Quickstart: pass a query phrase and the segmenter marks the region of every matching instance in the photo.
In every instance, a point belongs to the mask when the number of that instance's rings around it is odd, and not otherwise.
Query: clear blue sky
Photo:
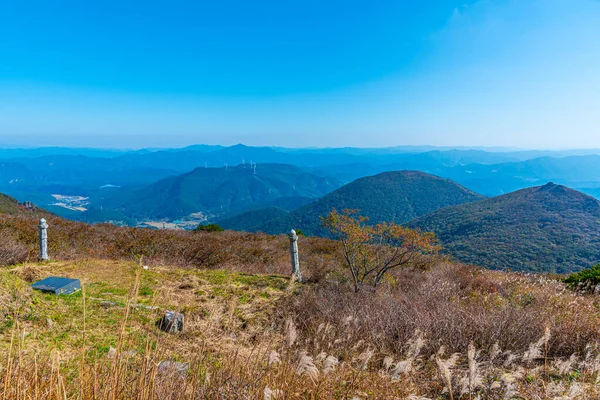
[[[540,148],[600,147],[600,0],[506,0],[454,1],[353,0],[155,1],[22,1],[5,1],[0,4],[0,145],[67,145],[116,147],[178,146],[195,143],[300,146],[388,146],[412,144],[533,147]]]

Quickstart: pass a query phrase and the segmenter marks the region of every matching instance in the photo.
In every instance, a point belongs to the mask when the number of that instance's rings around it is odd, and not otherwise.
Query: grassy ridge
[[[5,317],[0,332],[0,391],[6,399],[108,399],[319,398],[460,398],[597,398],[600,369],[600,314],[596,298],[569,291],[560,280],[544,276],[486,270],[440,260],[427,270],[406,268],[395,271],[376,292],[354,293],[340,257],[340,243],[320,238],[300,238],[301,267],[308,281],[301,284],[289,278],[288,238],[232,232],[195,233],[122,228],[106,225],[93,226],[50,218],[51,262],[18,261],[0,266],[0,314]],[[25,249],[36,248],[36,217],[28,215],[0,215],[0,234],[14,238],[13,244]],[[72,296],[55,296],[31,291],[30,282],[51,275],[64,275],[81,279],[85,290]],[[154,324],[166,309],[185,312],[187,329],[181,334],[164,334]],[[178,362],[182,370],[165,368],[163,361]],[[0,240],[0,255],[14,251]]]
[[[213,328],[240,332],[246,338],[262,328],[273,312],[273,307],[288,285],[288,279],[277,276],[250,275],[220,270],[196,270],[156,267],[142,271],[136,263],[95,260],[83,260],[71,262],[53,262],[42,264],[26,264],[13,268],[3,268],[0,272],[0,285],[5,295],[0,301],[0,309],[4,315],[10,315],[0,328],[4,349],[10,341],[10,335],[18,320],[20,330],[35,334],[30,340],[25,341],[25,346],[45,346],[58,348],[67,356],[74,356],[80,343],[84,317],[82,291],[66,297],[34,291],[29,288],[29,283],[50,276],[66,276],[80,279],[85,288],[86,303],[85,326],[87,338],[91,345],[88,352],[95,357],[105,357],[110,347],[116,346],[122,319],[139,269],[138,291],[135,301],[131,302],[131,329],[127,332],[138,335],[137,347],[131,350],[142,351],[148,335],[159,333],[153,327],[154,322],[168,309],[184,312],[187,319],[187,331],[192,332],[195,339],[202,337],[209,340],[208,332]],[[178,336],[165,336],[174,356],[191,358],[195,344],[190,335]],[[222,321],[217,319],[235,303],[235,312]],[[212,323],[217,323],[217,327],[208,327]]]

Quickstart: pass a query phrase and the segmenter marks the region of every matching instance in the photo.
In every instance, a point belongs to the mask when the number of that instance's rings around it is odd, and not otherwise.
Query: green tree
[[[345,265],[352,275],[355,293],[359,291],[362,286],[369,285],[375,288],[379,287],[387,273],[396,268],[410,266],[425,267],[438,255],[440,248],[433,233],[424,233],[392,223],[382,223],[372,226],[367,224],[368,218],[358,215],[358,210],[344,210],[341,214],[334,209],[327,217],[321,217],[322,223],[329,231],[333,237],[342,243]]]
[[[571,287],[575,288],[578,284],[582,282],[597,285],[600,283],[600,264],[598,264],[589,269],[585,269],[576,273],[570,275],[563,281]]]
[[[199,232],[223,232],[224,230],[222,227],[217,224],[208,224],[206,225],[198,225],[196,229],[195,230]]]

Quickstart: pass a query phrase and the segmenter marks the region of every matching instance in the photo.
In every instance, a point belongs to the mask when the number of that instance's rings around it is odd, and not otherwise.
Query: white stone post
[[[40,260],[44,261],[49,259],[47,248],[47,240],[48,242],[47,230],[49,226],[44,218],[42,218],[39,223],[39,227],[40,249]]]
[[[302,280],[302,275],[300,269],[299,259],[298,246],[297,242],[298,240],[298,236],[293,228],[289,234],[290,246],[290,251],[292,270],[292,276],[296,276],[297,279],[300,283]]]

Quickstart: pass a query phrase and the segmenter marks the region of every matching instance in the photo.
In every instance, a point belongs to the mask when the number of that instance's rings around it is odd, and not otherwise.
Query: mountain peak
[[[550,183],[540,187],[525,189],[479,202],[455,206],[434,212],[410,222],[409,226],[436,233],[440,239],[447,252],[461,261],[495,269],[511,268],[516,270],[566,273],[596,264],[600,258],[600,202],[589,196],[565,186]]]
[[[241,143],[236,144],[228,147],[230,148],[228,149],[247,149],[250,147],[246,145]]]
[[[552,182],[550,182],[538,188],[536,192],[548,192],[554,194],[566,195],[567,194],[575,194],[579,196],[584,195],[581,193],[576,191],[565,186],[556,184]]]
[[[556,185],[555,183],[551,182],[548,183],[540,187],[540,190],[548,190],[556,187],[561,185]]]
[[[257,164],[256,169],[251,168],[249,164],[214,168],[199,168],[187,173],[163,179],[145,187],[131,189],[117,193],[114,197],[104,200],[104,210],[118,211],[126,218],[138,220],[174,220],[202,212],[208,218],[226,217],[250,210],[272,205],[282,199],[293,199],[284,201],[285,204],[297,202],[305,204],[304,198],[312,199],[319,198],[340,186],[335,179],[314,175],[292,165],[280,164]]]
[[[268,221],[258,229],[264,232],[279,234],[289,231],[290,227],[301,228],[303,232],[314,235],[326,235],[321,226],[320,216],[325,216],[334,208],[338,210],[349,209],[360,209],[360,214],[369,217],[370,223],[390,222],[403,223],[443,207],[480,200],[484,197],[473,192],[452,181],[422,172],[405,170],[385,172],[372,176],[360,178],[305,206],[293,211],[289,214],[275,221]]]

